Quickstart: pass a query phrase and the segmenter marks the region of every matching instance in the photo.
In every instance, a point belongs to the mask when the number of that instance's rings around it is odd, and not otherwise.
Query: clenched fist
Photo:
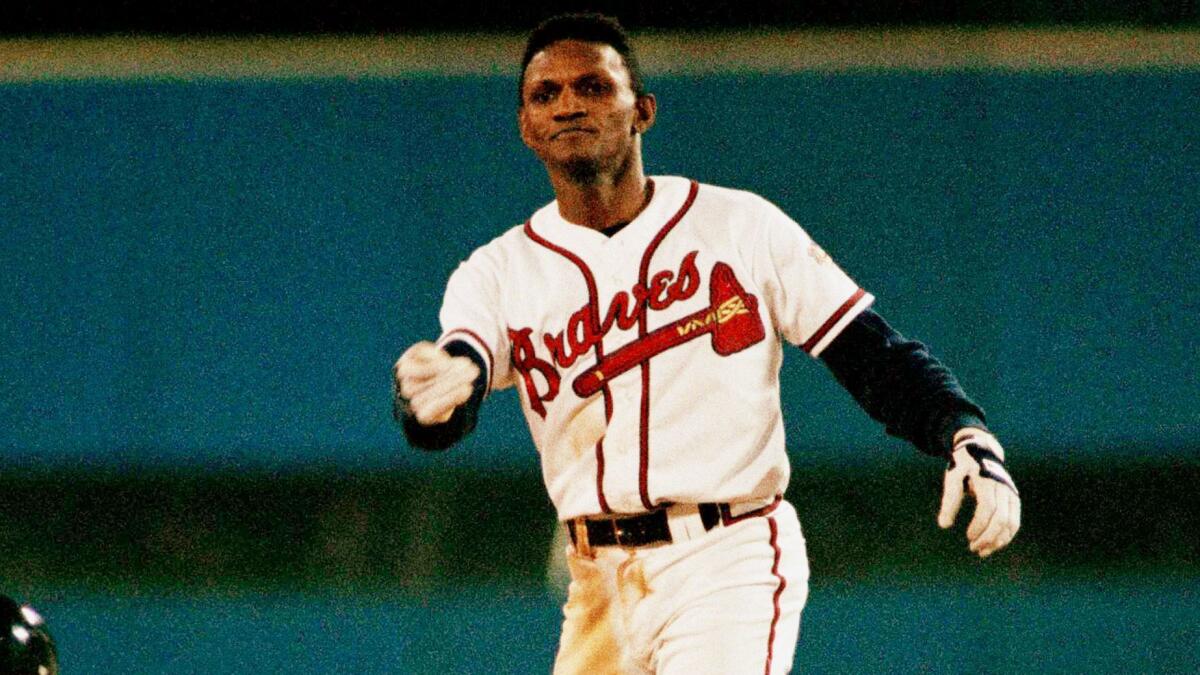
[[[976,509],[966,533],[971,551],[984,558],[1007,545],[1020,527],[1021,503],[1015,484],[1003,465],[1004,451],[995,437],[982,429],[964,428],[955,434],[952,454],[944,478],[944,490],[938,520],[939,526],[945,529],[953,525],[966,490],[975,497]]]
[[[393,369],[396,392],[419,423],[426,426],[443,423],[449,420],[457,407],[469,399],[473,390],[473,383],[480,373],[479,367],[467,357],[452,356],[431,342],[423,341],[411,346],[398,360]]]

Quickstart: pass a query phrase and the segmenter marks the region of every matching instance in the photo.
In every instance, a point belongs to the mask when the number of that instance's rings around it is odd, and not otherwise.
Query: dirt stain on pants
[[[623,637],[629,626],[638,603],[652,592],[646,578],[642,560],[637,559],[636,552],[630,551],[629,556],[613,569],[593,560],[572,554],[567,557],[572,579],[570,585],[560,646],[553,671],[554,675],[619,675],[630,671],[627,640]]]

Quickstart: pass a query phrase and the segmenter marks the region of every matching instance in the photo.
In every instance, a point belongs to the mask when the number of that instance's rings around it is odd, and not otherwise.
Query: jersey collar
[[[530,225],[536,234],[559,246],[575,252],[584,252],[616,247],[623,248],[627,246],[647,243],[670,218],[676,214],[686,199],[691,185],[688,179],[675,176],[652,176],[655,186],[650,203],[626,226],[611,238],[595,230],[569,222],[561,217],[556,200],[536,211],[530,220]]]

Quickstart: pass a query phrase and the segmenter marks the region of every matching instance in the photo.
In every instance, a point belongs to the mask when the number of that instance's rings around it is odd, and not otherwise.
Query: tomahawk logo
[[[665,351],[705,335],[711,335],[711,346],[718,355],[725,356],[741,351],[764,339],[765,331],[757,309],[757,298],[745,291],[728,265],[718,262],[712,268],[709,279],[709,304],[700,310],[661,327],[605,356],[577,377],[572,384],[573,391],[583,399],[598,394],[606,381],[622,374]],[[575,350],[563,350],[563,333],[542,335],[543,341],[551,353],[551,362],[537,356],[531,328],[509,329],[514,367],[522,375],[530,408],[544,418],[546,414],[545,403],[554,400],[560,391],[561,377],[558,368],[569,367],[581,353],[580,347],[593,348],[612,327],[615,317],[623,329],[644,321],[649,310],[660,310],[694,295],[699,285],[699,275],[695,265],[696,252],[691,252],[681,263],[678,273],[660,272],[652,277],[651,288],[635,287],[632,291],[634,306],[628,317],[622,315],[630,297],[623,291],[614,296],[602,325],[591,326],[593,320],[598,324],[599,309],[586,306],[571,316],[566,336],[581,335]],[[535,371],[546,383],[540,388],[533,375]]]
[[[573,389],[579,397],[588,397],[599,391],[604,380],[616,377],[660,353],[706,334],[712,334],[711,346],[718,355],[725,356],[741,351],[762,340],[765,336],[763,324],[757,312],[757,297],[745,292],[729,266],[723,263],[715,263],[710,276],[710,305],[697,312],[662,327],[606,356],[594,366],[583,372],[574,380]]]

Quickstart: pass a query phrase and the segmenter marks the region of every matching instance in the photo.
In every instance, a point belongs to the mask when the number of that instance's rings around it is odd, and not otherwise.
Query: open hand
[[[1017,488],[1004,466],[1004,451],[995,437],[982,429],[964,428],[955,434],[953,451],[944,478],[944,489],[938,520],[939,527],[946,529],[953,525],[966,491],[975,497],[976,509],[966,533],[971,551],[986,557],[1007,545],[1020,528],[1021,504]]]

